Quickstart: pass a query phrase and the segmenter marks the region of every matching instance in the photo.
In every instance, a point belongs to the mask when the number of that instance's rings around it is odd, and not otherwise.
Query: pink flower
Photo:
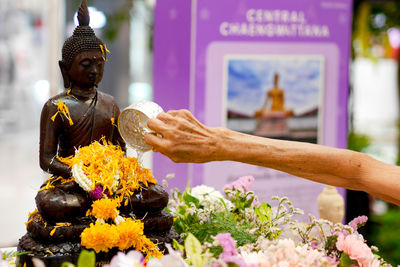
[[[356,260],[361,266],[371,266],[375,265],[376,260],[371,250],[365,243],[361,235],[355,234],[351,234],[346,236],[339,234],[336,244],[337,249],[347,254],[352,260]]]
[[[97,200],[102,198],[103,196],[103,188],[100,186],[96,186],[94,190],[90,191],[90,193],[89,193],[92,200]]]
[[[359,216],[355,218],[348,224],[348,225],[353,228],[354,232],[355,231],[360,227],[362,226],[367,222],[368,218],[367,216]]]
[[[118,252],[112,259],[109,265],[105,265],[105,267],[115,267],[136,266],[143,266],[144,262],[144,258],[142,254],[140,252],[132,250],[125,254],[122,252]]]
[[[219,258],[225,262],[228,263],[235,263],[237,266],[242,267],[247,266],[242,258],[238,256],[238,253],[235,246],[235,242],[233,238],[231,237],[230,233],[221,233],[216,236],[216,239],[220,244],[224,251],[220,254]]]
[[[105,196],[110,197],[109,191],[106,189],[103,190],[102,186],[97,185],[94,190],[90,191],[89,194],[92,200],[97,200],[103,198]]]
[[[221,233],[216,236],[216,239],[220,244],[223,249],[223,253],[221,254],[223,257],[226,256],[236,256],[238,253],[235,246],[235,242],[233,238],[231,237],[230,233]]]
[[[247,190],[248,192],[251,187],[255,179],[253,176],[244,176],[239,178],[230,184],[225,185],[224,190],[229,189],[235,189],[240,190],[246,192]]]

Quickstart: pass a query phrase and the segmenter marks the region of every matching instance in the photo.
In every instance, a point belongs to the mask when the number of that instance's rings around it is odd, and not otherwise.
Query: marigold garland
[[[111,248],[116,247],[122,250],[133,248],[144,253],[149,257],[154,257],[161,258],[162,254],[154,243],[144,235],[143,231],[144,227],[143,223],[139,220],[133,220],[129,218],[117,225],[112,225],[98,221],[94,224],[90,224],[90,227],[84,230],[81,235],[81,244],[89,249],[94,249],[96,253],[102,252],[108,252]]]
[[[117,229],[119,236],[119,241],[118,245],[119,249],[124,250],[129,249],[127,248],[135,247],[137,250],[142,251],[143,245],[142,246],[144,234],[143,232],[144,226],[142,222],[140,221],[135,221],[130,218],[123,222],[118,225]]]
[[[121,202],[126,197],[130,197],[136,189],[140,187],[139,183],[142,182],[146,187],[150,183],[156,183],[156,181],[152,175],[150,170],[141,167],[136,158],[126,157],[120,146],[113,145],[104,139],[99,142],[97,141],[88,146],[82,147],[76,151],[75,156],[64,158],[59,157],[58,159],[70,167],[76,164],[82,164],[82,170],[87,177],[92,183],[92,190],[98,185],[112,193],[116,193]]]
[[[95,188],[100,187],[107,192],[104,197],[93,202],[92,209],[87,212],[87,215],[92,215],[98,219],[97,223],[92,224],[81,233],[81,245],[89,249],[93,249],[97,253],[101,251],[106,252],[115,247],[121,250],[133,248],[144,253],[149,257],[154,257],[161,258],[162,254],[154,243],[144,235],[144,227],[143,222],[129,218],[123,218],[119,216],[118,208],[125,199],[126,203],[135,190],[140,189],[141,184],[146,187],[151,183],[156,184],[156,181],[152,175],[150,169],[146,169],[141,166],[136,158],[126,157],[120,146],[116,146],[102,138],[100,141],[94,142],[88,146],[82,147],[75,151],[75,155],[67,158],[58,158],[59,160],[73,169],[78,167],[80,177],[75,179],[81,186],[85,185],[85,190],[92,192]],[[110,224],[103,222],[109,219],[113,219],[116,224]]]
[[[97,254],[101,251],[108,252],[112,248],[117,246],[118,242],[119,236],[115,230],[115,225],[108,224],[97,221],[95,224],[91,223],[89,227],[84,229],[84,230],[81,234],[81,245],[89,249],[93,249]]]

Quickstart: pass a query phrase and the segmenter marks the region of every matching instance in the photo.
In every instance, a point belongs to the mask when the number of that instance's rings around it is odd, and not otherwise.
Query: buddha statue
[[[264,113],[271,114],[269,113],[283,114],[283,116],[291,116],[292,114],[292,110],[289,110],[285,109],[285,97],[284,90],[279,87],[279,74],[275,73],[274,78],[273,87],[267,91],[265,101],[263,105],[260,109],[256,111],[255,116],[258,117],[262,117]]]
[[[284,90],[279,87],[279,76],[276,72],[274,75],[273,87],[267,91],[265,100],[261,108],[255,111],[254,116],[256,118],[257,124],[255,129],[254,134],[262,136],[285,136],[289,134],[287,123],[287,119],[293,115],[293,110],[285,108],[285,97]]]
[[[44,261],[47,266],[60,266],[63,261],[76,262],[81,249],[80,236],[83,230],[96,220],[87,213],[94,201],[89,193],[81,188],[72,175],[71,167],[64,163],[59,159],[74,156],[76,150],[101,140],[120,147],[122,151],[126,152],[126,146],[124,141],[121,137],[116,124],[120,111],[115,99],[111,96],[97,90],[98,85],[102,80],[107,51],[106,45],[96,36],[93,30],[89,25],[89,13],[85,0],[82,0],[78,13],[79,26],[74,30],[73,35],[66,40],[62,49],[62,59],[59,63],[64,85],[67,90],[52,97],[45,103],[41,113],[39,157],[40,167],[46,172],[52,175],[42,186],[35,198],[37,210],[29,215],[29,219],[26,224],[28,233],[21,238],[18,245],[18,251],[31,253],[18,257],[17,266],[33,266],[31,258],[35,257]],[[172,243],[172,238],[178,238],[176,232],[170,232],[173,221],[172,215],[163,211],[168,202],[168,193],[160,186],[156,184],[141,185],[140,189],[133,193],[121,208],[121,215],[144,220],[144,233],[157,242],[161,250],[164,242]]]
[[[120,136],[115,123],[120,113],[119,108],[113,97],[97,90],[98,85],[102,79],[106,57],[105,46],[101,40],[96,37],[93,29],[89,27],[89,17],[85,2],[78,13],[79,25],[74,31],[73,35],[65,41],[62,50],[62,59],[59,63],[66,91],[51,98],[46,102],[42,110],[40,124],[40,141],[39,158],[40,166],[44,171],[56,176],[67,178],[71,177],[71,171],[69,167],[59,161],[57,157],[66,157],[74,155],[76,149],[90,144],[103,138],[125,149],[125,144]],[[38,193],[36,200],[38,209],[43,217],[48,220],[63,220],[83,214],[87,207],[88,203],[76,183],[72,181],[62,185],[57,185],[57,190],[43,190]]]
[[[285,102],[284,95],[284,91],[278,86],[279,76],[280,75],[276,74],[274,76],[274,85],[272,89],[268,91],[266,100],[264,106],[265,108],[270,100],[271,103],[270,110],[273,111],[284,111],[284,100]]]

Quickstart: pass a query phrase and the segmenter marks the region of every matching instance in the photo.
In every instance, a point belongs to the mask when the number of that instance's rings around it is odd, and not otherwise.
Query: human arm
[[[51,174],[55,175],[59,175],[65,177],[71,177],[71,172],[70,168],[66,165],[60,162],[57,158],[58,141],[58,137],[60,130],[61,125],[60,116],[57,116],[53,122],[51,118],[57,111],[56,104],[55,106],[50,99],[44,106],[42,110],[40,124],[40,136],[39,153],[39,157],[40,167],[45,171]]]
[[[213,161],[234,161],[271,168],[285,172],[314,181],[355,190],[365,191],[387,201],[400,205],[400,167],[391,165],[378,161],[367,155],[353,151],[314,144],[299,142],[279,140],[249,135],[233,131],[222,127],[213,128],[202,125],[189,111],[181,110],[161,114],[155,119],[150,119],[147,126],[163,137],[152,134],[147,134],[144,140],[156,150],[169,157],[175,162],[193,162],[197,163]]]

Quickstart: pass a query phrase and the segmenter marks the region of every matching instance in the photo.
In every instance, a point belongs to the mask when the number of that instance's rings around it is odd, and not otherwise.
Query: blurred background
[[[46,177],[38,166],[39,120],[42,106],[49,97],[63,90],[58,65],[64,40],[71,35],[76,25],[74,19],[80,0],[0,0],[0,170],[0,208],[2,212],[0,224],[0,247],[15,246],[19,237],[25,234],[25,222],[29,213],[35,209],[34,198],[39,187]],[[354,0],[352,42],[348,44],[351,50],[349,104],[349,129],[348,148],[365,153],[391,164],[400,164],[400,138],[399,109],[400,71],[398,66],[400,61],[400,0]],[[152,47],[153,13],[156,0],[89,0],[91,23],[97,34],[107,45],[111,53],[105,68],[105,74],[99,89],[114,96],[122,109],[135,101],[152,100]],[[367,240],[380,248],[380,253],[393,264],[400,263],[400,212],[399,208],[360,192],[349,191],[347,197],[347,218],[351,219],[359,215],[367,215],[371,218],[363,230]],[[151,160],[144,158],[145,167],[151,167]]]

